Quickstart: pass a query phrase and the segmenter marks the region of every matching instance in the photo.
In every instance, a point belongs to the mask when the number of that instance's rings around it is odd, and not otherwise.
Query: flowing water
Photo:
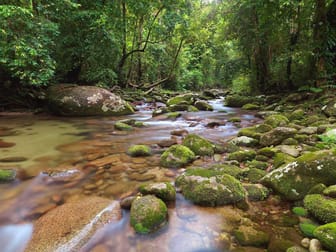
[[[162,116],[152,118],[150,107],[146,104],[139,106],[139,111],[133,115],[125,117],[83,118],[63,118],[48,116],[24,115],[0,116],[0,168],[16,168],[21,179],[9,184],[0,184],[0,242],[14,245],[14,249],[6,251],[18,251],[29,235],[29,224],[37,221],[48,212],[61,207],[65,202],[82,201],[89,197],[97,196],[114,202],[109,207],[115,207],[116,200],[132,194],[141,183],[152,181],[173,181],[175,176],[183,171],[167,169],[160,166],[159,160],[162,149],[156,145],[163,140],[181,141],[180,137],[171,135],[171,131],[183,130],[203,136],[219,144],[223,144],[237,133],[239,128],[256,124],[259,120],[251,113],[245,113],[238,109],[224,107],[220,99],[211,102],[215,110],[211,112],[182,113],[181,117],[175,120],[170,120]],[[288,213],[285,202],[268,207],[268,202],[256,203],[247,213],[232,206],[212,208],[194,206],[186,200],[178,193],[176,202],[168,206],[169,212],[169,222],[164,228],[153,234],[145,236],[135,234],[129,224],[129,211],[122,211],[122,217],[91,232],[91,227],[105,211],[97,215],[70,240],[58,245],[53,251],[181,251],[235,251],[240,248],[232,238],[232,232],[243,222],[251,219],[264,225],[264,229],[274,233],[273,224],[279,220],[278,214]],[[146,144],[152,147],[154,156],[132,158],[126,154],[127,148],[135,144]],[[145,126],[126,132],[116,131],[112,125],[119,119],[132,119],[143,122]],[[197,159],[193,165],[206,166],[213,163],[219,163],[225,159],[225,154],[209,158]],[[37,244],[42,241],[38,238],[34,239],[25,251],[40,251]],[[50,233],[60,228],[60,223],[52,223],[49,228]],[[242,118],[240,123],[231,123],[227,120],[232,116]],[[74,214],[84,219],[87,209],[81,209]],[[17,244],[13,234],[20,234],[24,238]],[[249,247],[247,251],[263,251],[263,249]],[[80,244],[82,237],[86,237],[85,244]],[[281,233],[282,228],[278,227],[277,234]],[[283,232],[289,232],[286,228]]]

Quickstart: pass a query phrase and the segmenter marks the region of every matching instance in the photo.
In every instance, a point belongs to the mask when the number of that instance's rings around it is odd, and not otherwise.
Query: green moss
[[[239,229],[234,230],[234,235],[237,240],[241,245],[246,246],[263,247],[267,246],[268,243],[270,239],[270,236],[266,233],[262,231],[254,229],[253,227],[245,226],[240,226]]]
[[[227,160],[237,160],[239,162],[247,161],[249,160],[253,160],[255,158],[256,154],[257,153],[253,150],[244,150],[235,152],[229,154],[227,158],[229,159]]]
[[[263,162],[267,162],[269,159],[267,156],[261,155],[256,155],[255,160]]]
[[[319,226],[312,223],[300,223],[299,226],[300,230],[303,234],[303,235],[307,237],[312,238],[314,237],[314,233],[315,229]]]
[[[308,191],[307,195],[308,194],[322,194],[323,192],[327,187],[322,183],[319,183],[315,185]]]
[[[232,122],[233,123],[237,122],[241,122],[241,118],[239,117],[232,117],[228,119],[228,122]]]
[[[294,111],[289,115],[288,119],[291,121],[298,120],[302,120],[304,118],[305,114],[303,110],[302,109],[298,109]]]
[[[214,152],[215,146],[210,141],[204,138],[194,134],[190,134],[184,139],[182,144],[187,147],[191,150],[197,155],[204,156],[213,156],[215,151]]]
[[[273,164],[274,168],[278,168],[282,165],[286,163],[292,162],[294,159],[293,157],[284,153],[280,152],[278,153],[276,153],[273,160]]]
[[[195,95],[191,93],[187,93],[189,94],[182,94],[169,99],[167,102],[167,104],[168,106],[182,104],[180,103],[188,104],[190,105],[194,103],[194,97]]]
[[[289,248],[285,251],[288,252],[308,252],[308,250],[302,247],[298,246],[293,246]]]
[[[332,222],[336,222],[336,200],[334,199],[329,199],[319,194],[310,194],[312,195],[307,195],[304,199],[304,205],[307,210],[315,217],[322,222],[327,223]]]
[[[251,183],[258,183],[261,179],[262,178],[267,174],[267,172],[259,169],[253,168],[252,168],[248,170],[246,177]]]
[[[246,104],[242,107],[242,109],[247,110],[256,110],[260,109],[260,106],[256,104],[250,103]]]
[[[330,186],[327,188],[323,190],[323,194],[330,197],[336,198],[336,185],[331,185],[333,186]]]
[[[191,151],[188,147],[181,145],[173,145],[164,152],[161,156],[161,157],[160,161],[162,166],[170,168],[178,168],[183,166],[191,162],[195,159],[195,155],[193,151]]]
[[[323,225],[315,229],[313,235],[321,242],[324,247],[328,249],[332,252],[335,252],[336,250],[336,222],[332,222],[334,223],[329,223],[325,225]]]
[[[15,180],[16,172],[15,170],[5,169],[0,169],[0,183],[3,182],[9,182]]]
[[[255,129],[255,127],[249,127],[241,129],[240,130],[238,133],[238,136],[245,136],[253,138],[257,140],[259,140],[261,136],[261,133],[257,132]]]
[[[188,111],[188,109],[190,105],[184,104],[178,104],[174,105],[170,105],[168,109],[169,109],[170,112],[183,111]]]
[[[133,157],[146,156],[150,156],[151,154],[151,148],[149,146],[143,145],[132,145],[127,151],[128,154]]]
[[[278,114],[274,114],[274,115],[267,116],[264,123],[269,125],[273,127],[274,128],[281,126],[284,126],[288,124],[289,122],[288,118],[286,116]]]
[[[248,161],[247,164],[250,168],[256,168],[262,170],[266,170],[268,168],[269,164],[265,162],[254,160],[250,161]]]
[[[305,217],[308,215],[308,212],[305,208],[301,207],[293,207],[292,210],[293,213],[298,216]]]
[[[182,115],[180,112],[171,112],[166,114],[167,118],[172,119],[176,119]]]
[[[199,109],[192,105],[189,105],[187,109],[188,112],[199,112]]]
[[[282,143],[282,144],[287,145],[298,145],[299,143],[296,139],[292,138],[289,138],[285,139]]]
[[[264,200],[268,197],[269,193],[269,190],[265,187],[260,184],[245,184],[244,187],[247,192],[248,199],[252,201],[259,201]]]
[[[205,101],[196,101],[194,105],[196,108],[202,111],[213,111],[213,107]]]
[[[233,107],[241,107],[248,103],[253,103],[253,97],[238,95],[229,95],[225,97],[225,101],[224,102],[226,106]]]
[[[168,211],[166,206],[164,202],[152,195],[148,195],[143,197],[138,198],[133,201],[130,212],[130,220],[131,224],[137,233],[146,234],[155,231],[166,223]]]
[[[133,127],[125,123],[121,122],[116,122],[114,125],[115,129],[123,131],[129,131],[133,130]]]
[[[277,151],[275,148],[267,147],[265,147],[263,148],[257,151],[259,152],[256,152],[260,155],[261,155],[265,156],[269,158],[273,158],[274,156]]]
[[[234,165],[224,164],[217,164],[212,166],[211,165],[210,169],[215,171],[219,173],[214,175],[216,175],[227,174],[239,179],[240,178],[242,177],[245,172],[245,170],[244,170],[239,167]]]

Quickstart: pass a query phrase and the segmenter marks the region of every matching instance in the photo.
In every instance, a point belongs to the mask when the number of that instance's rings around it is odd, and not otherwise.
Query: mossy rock
[[[210,176],[207,172],[205,176],[201,176],[204,174],[196,175],[188,175],[188,172],[181,175],[177,178],[175,182],[176,186],[180,187],[183,195],[188,199],[197,204],[205,206],[218,206],[236,203],[243,200],[245,197],[245,192],[241,184],[238,180],[231,176],[226,174],[222,175],[218,175]]]
[[[228,122],[236,123],[237,122],[241,122],[241,118],[239,117],[230,117],[228,120]]]
[[[156,197],[152,195],[148,195],[146,196],[137,198],[133,201],[130,212],[130,223],[137,233],[144,234],[150,233],[156,231],[167,223],[167,219],[168,211],[166,206],[164,202]]]
[[[265,232],[256,229],[250,226],[240,226],[239,228],[234,231],[234,235],[240,245],[246,246],[261,247],[267,247],[268,244],[270,240],[270,235]]]
[[[162,166],[170,168],[179,168],[184,166],[192,162],[196,157],[193,151],[191,151],[188,147],[181,145],[174,145],[170,147],[161,155],[161,157],[160,162]]]
[[[242,106],[242,109],[247,110],[258,110],[260,109],[260,105],[251,103],[247,103],[249,104],[244,104],[246,105]]]
[[[247,192],[247,196],[250,201],[260,201],[265,200],[268,196],[270,192],[269,191],[266,187],[260,184],[244,184],[243,186]]]
[[[269,164],[266,162],[254,160],[250,161],[247,162],[248,167],[253,168],[259,169],[262,170],[266,170],[268,168]]]
[[[305,114],[304,110],[300,109],[296,109],[298,110],[295,110],[291,113],[290,114],[288,117],[289,120],[292,121],[299,120],[299,121],[303,119],[304,119],[305,115]]]
[[[309,252],[308,250],[302,247],[298,246],[293,246],[289,248],[285,251],[288,252]]]
[[[331,185],[333,186],[330,186],[324,189],[323,192],[324,195],[334,198],[336,198],[336,185]]]
[[[286,116],[278,114],[274,114],[266,117],[264,123],[269,125],[273,127],[274,128],[284,126],[286,126],[289,122],[288,118]]]
[[[282,143],[284,145],[298,145],[299,144],[298,140],[297,140],[293,138],[289,138],[285,139]]]
[[[139,188],[139,190],[142,194],[147,195],[149,194],[154,195],[164,201],[174,201],[176,198],[176,191],[174,187],[168,182],[160,182],[158,183],[153,183],[142,185]]]
[[[190,105],[186,104],[178,104],[174,105],[170,105],[168,108],[170,112],[184,111],[188,111]]]
[[[308,222],[304,222],[299,224],[299,228],[302,233],[305,237],[313,238],[315,237],[314,234],[313,234],[315,230],[318,226],[318,225]]]
[[[122,131],[132,131],[133,129],[133,127],[125,123],[119,121],[114,124],[115,129]]]
[[[273,158],[277,151],[277,149],[269,147],[265,147],[263,148],[258,150],[257,153],[258,155],[262,155],[267,157],[269,158]]]
[[[194,103],[196,94],[188,93],[186,94],[182,94],[169,99],[167,102],[167,104],[168,106],[182,104],[180,103],[184,104],[183,103],[188,105],[192,105]]]
[[[239,136],[241,137],[232,138],[234,139],[230,140],[230,143],[234,144],[238,146],[250,147],[254,147],[258,145],[258,140],[255,139],[250,137],[244,136]]]
[[[322,194],[323,192],[327,187],[327,186],[322,183],[319,183],[315,185],[308,191],[307,195],[308,194]]]
[[[280,152],[278,153],[276,153],[273,160],[273,166],[274,168],[278,168],[284,164],[291,162],[295,160],[296,159],[291,156],[287,154]]]
[[[186,172],[187,175],[192,175],[205,177],[209,177],[218,175],[222,175],[227,174],[239,179],[240,178],[242,177],[245,171],[239,167],[234,165],[226,164],[216,164],[207,169],[201,168],[198,169],[200,170],[194,169],[188,169]],[[206,169],[206,173],[205,171]]]
[[[0,183],[6,182],[10,182],[15,180],[16,175],[16,171],[11,169],[0,169]]]
[[[252,183],[258,183],[267,173],[268,172],[259,169],[253,168],[252,168],[247,171],[246,178]]]
[[[199,108],[198,110],[195,106],[192,105],[189,105],[187,109],[188,112],[199,112]]]
[[[182,144],[187,147],[191,150],[197,155],[204,156],[213,156],[215,152],[215,147],[213,143],[212,143],[208,140],[195,134],[190,134],[186,136]]]
[[[336,157],[334,151],[321,151],[319,152],[313,152],[307,153],[294,160],[294,161],[284,166],[274,170],[265,176],[262,180],[262,184],[272,188],[275,191],[284,197],[289,200],[302,200],[312,187],[320,183],[327,185],[332,185],[336,183]]]
[[[301,207],[293,207],[292,210],[293,213],[298,216],[302,217],[306,217],[308,214],[308,212],[305,208]]]
[[[320,221],[324,223],[336,222],[336,201],[335,199],[327,198],[325,196],[318,194],[309,194],[311,195],[307,195],[304,199],[304,205],[307,210],[316,218]]]
[[[150,156],[152,151],[150,147],[146,145],[134,145],[129,148],[128,147],[127,154],[128,154],[133,157],[148,156]]]
[[[255,160],[263,162],[267,162],[269,159],[267,156],[261,155],[256,155]]]
[[[254,99],[255,98],[247,96],[239,95],[227,95],[225,98],[224,104],[227,106],[232,107],[240,107],[244,106],[244,105],[249,103],[253,103]]]
[[[314,232],[314,236],[321,242],[324,247],[328,249],[332,252],[336,252],[336,222],[332,222],[334,223],[329,223],[321,226],[315,229]]]
[[[169,109],[166,107],[162,107],[158,109],[157,109],[152,112],[152,117],[155,117],[169,112]]]
[[[179,112],[171,112],[166,114],[167,118],[172,119],[178,119],[176,118],[181,117],[182,114]]]
[[[239,162],[247,161],[252,160],[255,158],[256,154],[257,153],[253,150],[243,150],[235,152],[229,154],[227,158],[229,159],[227,160],[237,160]]]
[[[278,127],[268,132],[263,134],[260,138],[260,144],[263,146],[267,146],[278,145],[282,143],[285,139],[292,137],[296,134],[297,130],[293,128],[283,127]]]
[[[204,101],[198,100],[200,101],[196,101],[194,104],[194,105],[198,110],[203,111],[213,111],[213,107],[205,101]]]

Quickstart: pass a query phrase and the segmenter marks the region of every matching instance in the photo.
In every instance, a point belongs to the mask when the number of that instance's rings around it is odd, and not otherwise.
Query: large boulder
[[[294,136],[297,131],[296,129],[287,127],[278,127],[264,134],[260,137],[260,144],[263,146],[268,146],[277,145],[281,143],[282,141],[286,139]]]
[[[169,168],[179,168],[190,163],[195,159],[195,155],[193,151],[191,151],[188,147],[181,145],[174,145],[170,147],[161,155],[161,159],[160,161],[162,166]]]
[[[145,195],[147,196],[137,198],[133,201],[130,212],[130,221],[132,226],[137,233],[145,234],[150,233],[155,231],[166,224],[167,222],[168,211],[166,206],[164,202],[160,199],[152,195]]]
[[[59,115],[66,116],[115,116],[131,114],[134,112],[132,106],[118,96],[105,89],[93,86],[60,85],[54,85],[49,88],[47,98],[49,107],[51,111]]]
[[[252,103],[255,101],[255,98],[254,98],[250,96],[246,96],[234,94],[233,95],[229,95],[225,97],[225,101],[224,102],[226,106],[233,107],[241,107],[245,105],[245,104]]]
[[[182,144],[187,147],[191,150],[197,155],[204,156],[210,156],[214,155],[215,145],[208,140],[195,134],[191,134],[187,135]]]
[[[196,95],[192,93],[185,93],[187,94],[182,94],[171,98],[167,101],[167,105],[169,106],[183,104],[190,105],[194,104],[195,98],[196,100]]]
[[[294,161],[271,172],[262,178],[261,182],[265,185],[271,188],[289,200],[302,200],[311,188],[320,183],[327,185],[332,185],[336,183],[336,153],[332,151],[320,151],[318,152],[313,152],[307,153],[294,160]]]
[[[332,101],[329,102],[329,103],[322,107],[322,111],[325,112],[323,113],[330,117],[333,116],[335,117],[336,115],[336,101],[334,100]]]
[[[238,180],[231,176],[226,174],[220,176],[219,171],[209,170],[204,169],[202,172],[201,169],[190,169],[183,174],[178,177],[175,182],[176,186],[180,187],[183,195],[188,199],[197,204],[207,206],[219,206],[223,205],[232,204],[241,201],[245,198],[245,191],[242,185]]]
[[[273,114],[275,115],[270,115],[265,118],[265,124],[267,124],[273,127],[274,128],[282,126],[286,126],[289,122],[288,118],[286,116],[279,114]]]

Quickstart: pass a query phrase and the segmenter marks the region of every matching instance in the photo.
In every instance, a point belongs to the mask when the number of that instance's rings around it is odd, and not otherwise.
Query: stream
[[[88,197],[99,197],[112,201],[110,208],[114,208],[117,201],[126,196],[133,194],[139,185],[146,182],[173,181],[184,169],[167,169],[160,166],[160,154],[163,150],[157,144],[165,140],[181,141],[180,137],[172,135],[172,131],[183,130],[200,135],[218,144],[223,144],[236,135],[240,127],[248,127],[261,121],[253,113],[223,106],[222,98],[210,102],[215,110],[211,112],[181,112],[182,116],[174,120],[161,116],[153,117],[150,104],[139,105],[136,113],[130,116],[116,117],[66,118],[47,115],[14,115],[0,116],[0,168],[16,168],[21,179],[9,184],[0,184],[0,240],[4,247],[4,252],[22,251],[22,246],[31,239],[29,223],[33,223],[50,211],[60,207],[66,202],[83,201]],[[92,251],[96,252],[113,251],[153,251],[170,252],[181,251],[186,252],[215,251],[266,251],[262,248],[250,247],[243,247],[236,243],[232,237],[232,232],[240,225],[252,220],[260,225],[277,239],[283,235],[291,235],[299,242],[301,237],[293,227],[284,225],[281,216],[290,214],[287,202],[279,202],[272,198],[266,201],[253,203],[247,212],[232,206],[216,207],[202,207],[196,206],[185,200],[181,194],[177,194],[177,201],[168,205],[169,217],[168,225],[151,235],[136,235],[129,224],[129,212],[122,209],[121,217],[99,228],[95,232],[89,233],[90,223],[77,232],[75,237],[58,245],[54,251]],[[131,157],[126,154],[127,149],[134,144],[145,144],[151,146],[154,154],[148,157]],[[143,122],[145,126],[126,132],[114,130],[113,124],[120,119],[132,119]],[[191,166],[206,166],[222,162],[225,158],[225,154],[216,154],[213,158],[206,157],[198,159]],[[41,240],[33,238],[25,251],[45,251],[38,244]],[[50,233],[56,232],[61,223],[51,223]],[[227,120],[232,117],[242,118],[240,123],[232,123]],[[92,219],[92,223],[105,214],[104,210]],[[84,218],[86,209],[75,214]],[[13,238],[20,233],[20,242]],[[82,245],[82,238],[89,235]]]

